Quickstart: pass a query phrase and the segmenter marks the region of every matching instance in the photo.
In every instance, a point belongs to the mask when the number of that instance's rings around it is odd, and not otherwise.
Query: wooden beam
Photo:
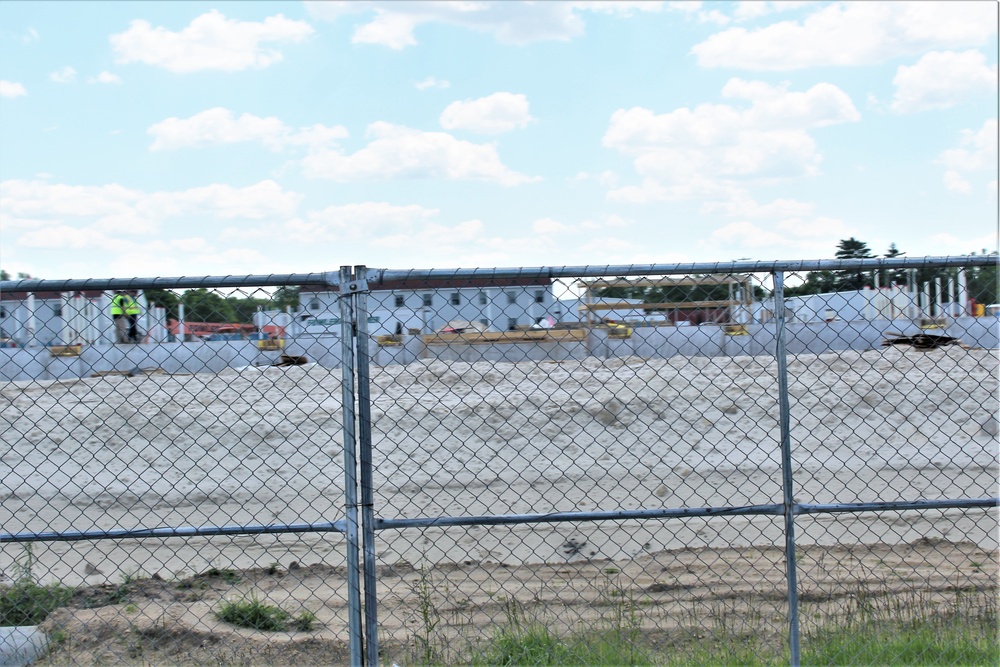
[[[613,310],[617,309],[640,310],[665,310],[727,307],[741,305],[741,301],[731,300],[708,300],[704,301],[667,302],[659,303],[644,303],[636,304],[624,302],[617,303],[581,304],[578,310]]]
[[[504,344],[528,342],[574,342],[586,340],[588,330],[582,329],[533,329],[524,331],[486,332],[471,331],[464,333],[440,333],[428,334],[423,336],[424,343],[428,345],[467,344]]]
[[[580,281],[577,285],[591,289],[600,289],[614,287],[655,287],[678,286],[712,286],[728,284],[738,284],[744,282],[747,278],[718,275],[699,278],[662,278],[658,279],[646,278],[627,279],[623,278],[615,279],[600,279],[592,281]]]

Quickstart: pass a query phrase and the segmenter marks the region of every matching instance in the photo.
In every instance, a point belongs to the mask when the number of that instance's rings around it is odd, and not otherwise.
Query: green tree
[[[979,303],[987,305],[1000,303],[1000,267],[998,254],[996,251],[990,252],[983,248],[982,255],[992,256],[995,260],[990,266],[970,267],[966,270],[967,285],[969,297],[974,299]],[[971,253],[974,257],[976,252]]]
[[[233,323],[237,321],[235,312],[231,303],[215,292],[211,292],[204,288],[192,290],[187,290],[180,298],[185,307],[185,320],[195,322],[216,322]]]
[[[907,274],[905,269],[889,269],[879,271],[879,285],[883,287],[893,284],[900,285],[907,285]],[[896,258],[902,258],[906,253],[899,250],[895,243],[891,243],[884,257],[889,259]]]
[[[873,282],[871,275],[865,272],[856,270],[837,271],[835,285],[837,291],[844,291],[859,290]],[[853,237],[839,242],[835,258],[841,260],[873,258],[873,256],[867,244]]]
[[[291,307],[293,311],[298,308],[300,304],[300,286],[281,286],[276,289],[273,299],[273,307],[279,310],[283,310],[287,307]]]
[[[0,281],[5,281],[10,280],[10,274],[6,271],[2,269],[0,269]]]
[[[230,297],[227,299],[232,307],[235,315],[236,321],[240,323],[253,323],[253,317],[259,308],[267,309],[270,305],[270,301],[265,299],[251,298],[253,297],[243,298]]]
[[[784,290],[785,296],[800,296],[816,294],[828,293],[836,291],[836,285],[837,277],[834,271],[826,270],[807,272],[805,281],[800,285],[788,287]]]
[[[148,289],[143,291],[150,307],[156,306],[166,308],[166,317],[169,319],[179,320],[179,310],[178,306],[181,302],[181,298],[173,291],[160,289]]]

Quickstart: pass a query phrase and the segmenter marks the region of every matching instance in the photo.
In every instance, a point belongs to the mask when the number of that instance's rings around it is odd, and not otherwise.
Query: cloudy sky
[[[855,235],[880,255],[894,242],[911,256],[957,254],[997,247],[998,4],[994,2],[323,2],[45,2],[5,0],[0,5],[0,268],[44,278],[154,276],[324,271],[346,264],[410,268],[832,258],[838,240]]]

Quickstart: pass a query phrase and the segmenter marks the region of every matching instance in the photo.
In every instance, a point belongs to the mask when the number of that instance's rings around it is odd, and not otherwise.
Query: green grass
[[[624,637],[611,632],[588,637],[559,638],[546,627],[539,625],[531,625],[523,627],[512,627],[497,633],[484,653],[473,664],[479,666],[513,667],[522,665],[553,666],[575,666],[584,665],[598,667],[629,665],[638,667],[647,666],[651,667],[655,664],[649,656]]]
[[[53,610],[68,603],[73,593],[72,589],[57,585],[43,586],[27,579],[23,579],[11,585],[0,589],[0,626],[8,626],[37,625],[43,622]]]
[[[37,625],[43,622],[54,609],[66,605],[74,594],[72,589],[56,584],[45,586],[38,584],[34,577],[33,569],[34,559],[32,546],[29,542],[24,549],[24,559],[14,562],[15,581],[12,585],[0,587],[0,627]]]
[[[909,622],[901,625],[891,623],[873,624],[865,628],[842,628],[822,631],[815,636],[803,641],[803,665],[818,665],[872,667],[885,665],[918,666],[944,665],[967,666],[979,665],[992,667],[1000,664],[1000,651],[996,626],[952,620],[949,624]]]
[[[523,609],[513,599],[505,601],[506,623],[482,644],[468,645],[464,658],[442,638],[412,662],[423,665],[470,664],[476,667],[552,666],[606,667],[613,665],[644,667],[780,667],[789,663],[788,647],[768,644],[752,633],[713,632],[693,642],[689,640],[667,646],[658,643],[630,624],[611,623],[607,629],[561,635],[538,620],[526,621]],[[1000,645],[995,602],[967,599],[959,595],[947,608],[936,607],[928,601],[911,600],[906,612],[884,615],[885,609],[860,606],[845,620],[830,620],[803,633],[801,663],[806,667],[814,666],[989,667],[1000,665]]]
[[[307,631],[312,630],[316,621],[315,615],[307,611],[303,612],[295,617],[283,610],[275,606],[266,604],[254,595],[247,599],[223,602],[217,614],[218,618],[223,621],[235,625],[261,631],[278,632],[286,631],[290,629],[294,631]]]

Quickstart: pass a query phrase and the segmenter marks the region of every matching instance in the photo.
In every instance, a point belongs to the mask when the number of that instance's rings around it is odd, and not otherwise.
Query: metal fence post
[[[368,301],[367,284],[363,284],[367,271],[365,265],[357,265],[355,269],[355,279],[358,289],[356,296],[357,339],[358,436],[361,491],[361,523],[364,575],[365,652],[367,667],[378,667],[378,624],[376,587],[375,532],[372,449],[369,339],[368,330]]]
[[[339,300],[341,320],[341,347],[342,397],[345,489],[346,542],[349,624],[349,643],[352,667],[361,667],[363,663],[360,580],[357,480],[355,405],[355,365],[354,342],[357,331],[354,306],[355,288],[351,267],[343,265],[340,269]]]
[[[785,543],[786,570],[789,606],[788,615],[789,631],[790,661],[791,667],[800,667],[800,648],[797,579],[795,552],[793,481],[791,451],[787,358],[785,343],[785,310],[783,288],[784,274],[776,270],[773,274],[774,288],[774,305],[776,328],[776,346],[777,376],[779,397],[779,421],[781,444],[781,458]]]

